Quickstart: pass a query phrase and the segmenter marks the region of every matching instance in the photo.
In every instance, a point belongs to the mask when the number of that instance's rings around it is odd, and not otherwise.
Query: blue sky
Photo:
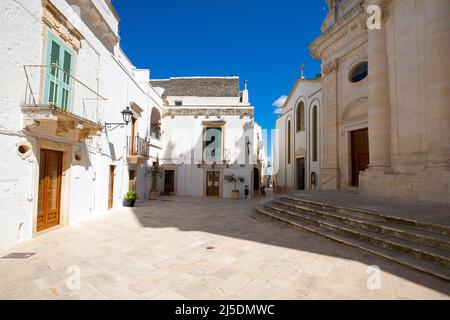
[[[320,72],[320,62],[311,58],[308,48],[309,44],[320,34],[320,26],[326,14],[327,6],[325,0],[220,0],[165,0],[161,1],[145,0],[113,0],[113,4],[121,18],[121,46],[137,68],[150,68],[152,78],[165,78],[179,76],[240,76],[242,88],[244,80],[248,79],[251,103],[255,106],[255,119],[265,130],[274,128],[277,116],[273,104],[281,95],[287,95],[298,77],[301,63],[305,63],[305,76],[313,77]],[[270,145],[267,151],[270,155]]]

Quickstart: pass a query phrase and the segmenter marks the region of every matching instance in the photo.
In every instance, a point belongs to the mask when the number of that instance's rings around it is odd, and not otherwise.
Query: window
[[[300,132],[305,131],[305,107],[303,102],[300,102],[298,106],[297,107],[297,132]]]
[[[218,161],[222,160],[222,127],[208,127],[205,129],[204,146],[204,154],[205,160],[209,162]]]
[[[368,75],[368,62],[366,61],[364,62],[363,62],[354,67],[350,73],[349,78],[350,82],[355,83],[359,82],[366,78]]]
[[[152,110],[151,114],[151,118],[150,137],[159,140],[161,135],[161,117],[160,113],[157,108],[154,107]]]
[[[51,33],[48,34],[47,55],[46,80],[45,83],[45,104],[51,104],[66,111],[71,111],[72,87],[72,80],[71,76],[73,69],[74,52],[66,46],[65,47],[64,43]]]
[[[175,106],[182,106],[183,104],[184,103],[180,100],[176,101],[175,102]]]
[[[287,150],[288,164],[291,164],[291,121],[289,120],[287,124]]]
[[[318,115],[317,106],[313,106],[312,117],[312,140],[313,138],[312,145],[312,160],[313,162],[318,161]]]

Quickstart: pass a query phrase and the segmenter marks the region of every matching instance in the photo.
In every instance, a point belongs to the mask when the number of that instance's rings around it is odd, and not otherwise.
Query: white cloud
[[[279,108],[277,108],[274,110],[274,114],[281,115],[279,114],[283,114],[284,110],[283,112],[283,109]]]
[[[272,105],[276,108],[274,112],[276,114],[282,114],[283,112],[283,110],[281,108],[284,104],[288,97],[289,96],[283,95],[282,94]]]

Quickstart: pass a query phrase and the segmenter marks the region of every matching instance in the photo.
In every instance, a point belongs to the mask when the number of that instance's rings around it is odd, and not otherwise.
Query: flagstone
[[[249,216],[250,211],[261,202],[257,200],[231,202],[221,199],[170,197],[178,201],[166,201],[141,202],[134,212],[128,209],[116,210],[98,219],[84,222],[73,227],[62,228],[1,251],[2,256],[12,252],[36,252],[33,257],[26,259],[0,259],[0,273],[7,276],[0,277],[0,299],[319,299],[388,299],[403,298],[448,299],[449,285],[436,279],[313,235],[274,224],[256,221]],[[381,270],[381,289],[369,290],[367,286],[367,267],[377,264]],[[70,267],[80,267],[80,288],[70,289],[66,284],[72,275]]]

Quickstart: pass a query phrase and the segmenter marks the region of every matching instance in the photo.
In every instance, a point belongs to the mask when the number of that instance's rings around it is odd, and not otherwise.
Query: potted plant
[[[126,192],[128,193],[124,196],[123,205],[125,207],[134,207],[136,199],[137,199],[137,193],[135,192],[129,191],[131,192]]]
[[[231,198],[234,199],[238,199],[240,198],[240,194],[238,189],[237,188],[237,184],[238,182],[243,183],[245,183],[245,178],[241,176],[237,177],[233,174],[229,175],[225,175],[224,177],[224,180],[229,183],[234,183],[234,188],[231,192]]]
[[[160,166],[159,161],[159,157],[157,160],[149,170],[149,174],[151,175],[151,189],[149,193],[149,199],[152,200],[157,200],[159,197],[160,191],[157,190],[157,179],[158,177],[162,177],[163,173],[163,168]]]

